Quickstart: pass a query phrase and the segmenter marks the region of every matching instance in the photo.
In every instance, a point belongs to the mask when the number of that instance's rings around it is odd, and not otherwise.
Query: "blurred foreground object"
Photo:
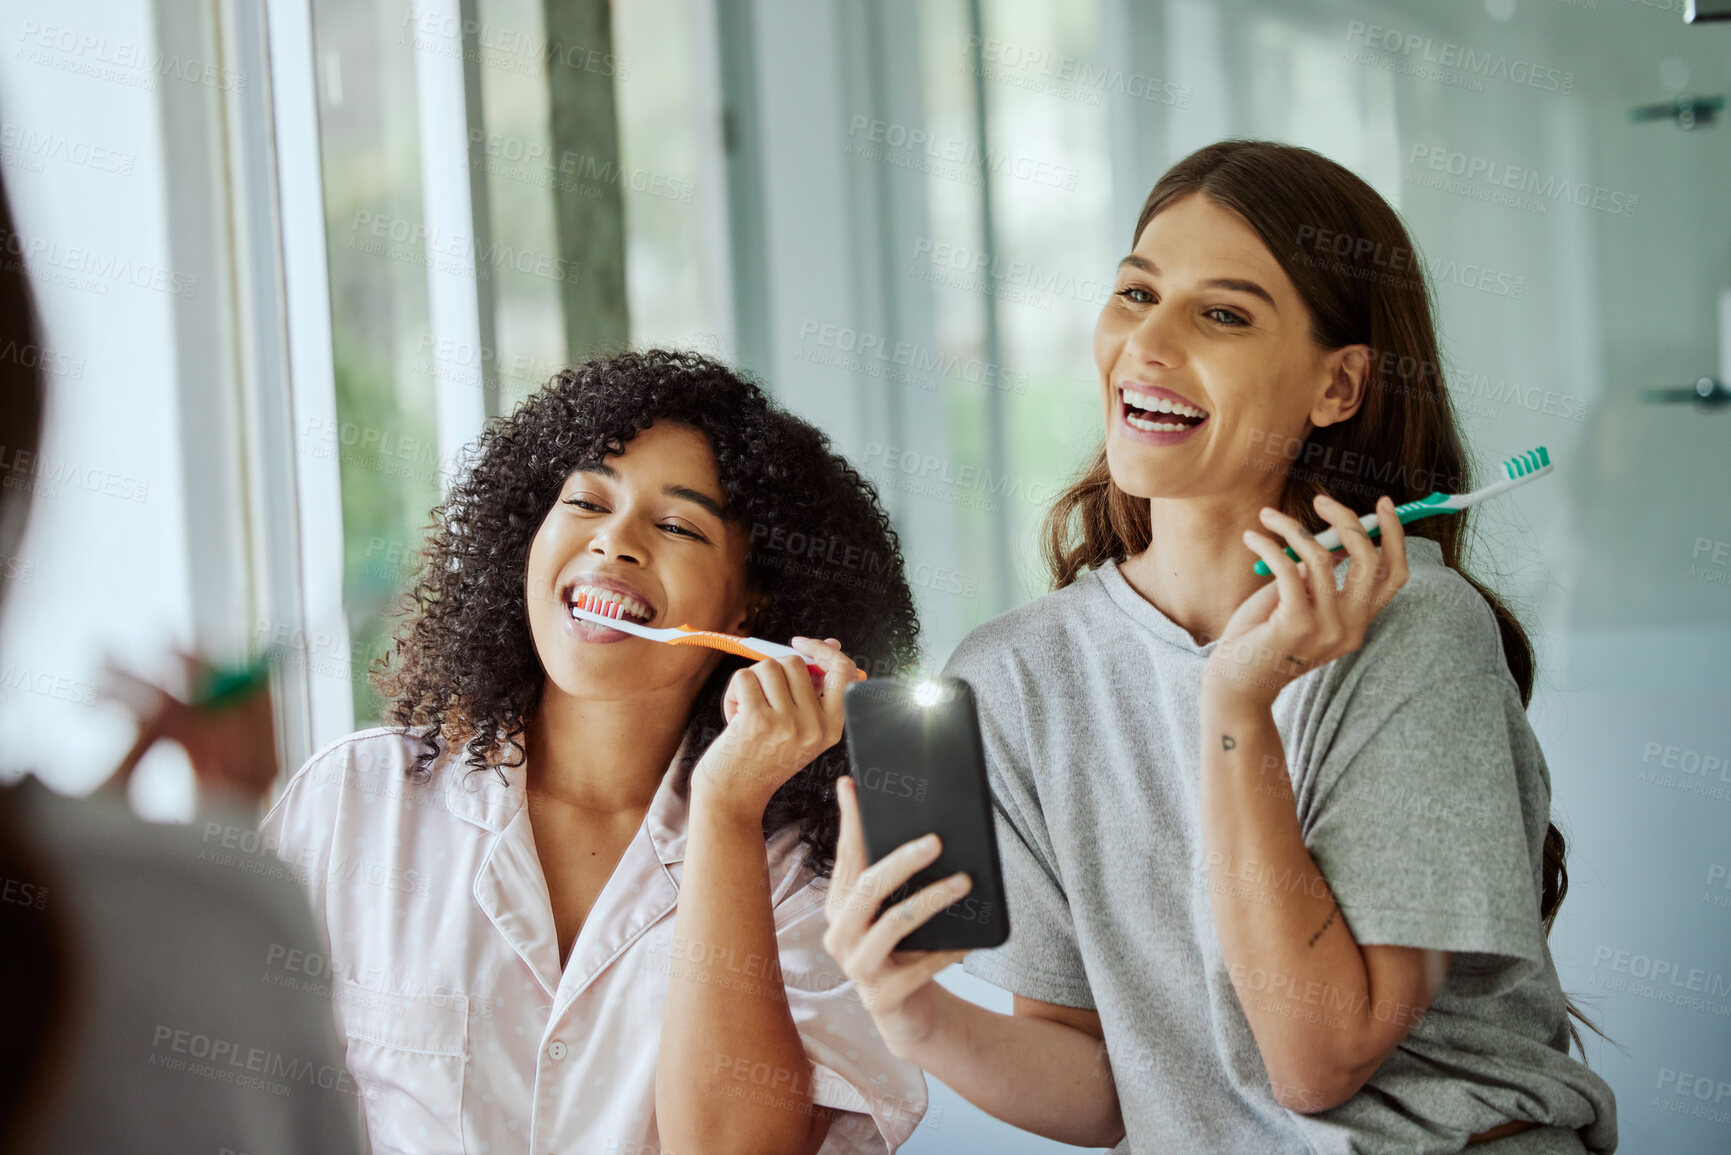
[[[239,668],[216,668],[198,657],[179,654],[190,690],[185,699],[110,662],[104,673],[104,695],[131,710],[140,725],[137,739],[103,787],[123,793],[142,756],[161,739],[176,742],[186,750],[202,797],[255,807],[267,794],[278,773],[273,707],[269,689],[270,658],[266,654]]]

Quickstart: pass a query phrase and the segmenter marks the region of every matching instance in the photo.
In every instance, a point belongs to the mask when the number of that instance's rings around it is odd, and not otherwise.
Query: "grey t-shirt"
[[[48,881],[36,880],[42,901],[61,912],[71,958],[69,1008],[58,1027],[68,1054],[48,1103],[28,1105],[49,1114],[39,1155],[131,1154],[359,1155],[363,1150],[361,1090],[346,1072],[330,1008],[328,959],[303,895],[253,829],[253,813],[217,806],[202,809],[192,825],[141,822],[117,794],[67,798],[28,778],[10,790]]]
[[[1469,1135],[1517,1118],[1544,1124],[1494,1145],[1500,1153],[1616,1148],[1615,1103],[1606,1082],[1569,1056],[1563,994],[1540,925],[1541,856],[1550,798],[1548,770],[1518,697],[1488,604],[1442,560],[1436,542],[1408,540],[1411,580],[1373,622],[1361,649],[1304,675],[1283,689],[1273,706],[1303,836],[1357,941],[1455,951],[1448,976],[1427,1013],[1357,1095],[1325,1113],[1301,1115],[1278,1105],[1217,940],[1208,886],[1284,884],[1256,861],[1206,863],[1199,814],[1199,711],[1203,668],[1216,643],[1199,646],[1108,566],[979,627],[958,646],[945,671],[971,683],[980,706],[1012,931],[1004,947],[967,955],[965,970],[1016,994],[1099,1011],[1128,1134],[1119,1151],[1458,1152]],[[1283,991],[1252,966],[1243,974],[1251,991],[1315,1022],[1346,1012],[1315,991]]]

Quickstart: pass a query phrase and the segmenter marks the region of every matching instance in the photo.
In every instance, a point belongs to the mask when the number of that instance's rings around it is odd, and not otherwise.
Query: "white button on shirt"
[[[331,944],[327,975],[351,1073],[364,1090],[370,1140],[376,1153],[508,1155],[541,1151],[646,1155],[661,1151],[654,1115],[654,1079],[670,973],[695,963],[743,983],[761,983],[768,959],[688,957],[701,947],[678,948],[672,931],[685,845],[686,805],[667,772],[640,827],[583,923],[562,972],[550,902],[524,800],[522,767],[509,770],[511,784],[441,757],[425,785],[409,777],[420,741],[377,728],[339,740],[318,753],[298,772],[260,827],[311,895],[314,916]],[[887,1051],[845,974],[822,952],[823,900],[794,827],[769,839],[768,864],[780,966],[791,1015],[814,1067],[809,1091],[815,1104],[837,1109],[822,1153],[893,1152],[919,1123],[928,1105],[923,1074]],[[806,1093],[745,1062],[717,1056],[717,1073],[748,1104],[776,1098],[795,1103]]]

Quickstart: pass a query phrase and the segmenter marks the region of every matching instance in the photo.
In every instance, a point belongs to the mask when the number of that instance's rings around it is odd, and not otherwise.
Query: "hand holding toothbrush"
[[[839,640],[792,638],[793,655],[763,660],[734,672],[722,703],[727,728],[715,739],[699,761],[692,778],[693,806],[730,807],[752,822],[760,822],[768,802],[778,789],[820,754],[840,740],[844,721],[843,690],[859,674],[855,663],[842,652]],[[822,682],[814,684],[807,667],[821,669]]]
[[[1382,539],[1380,548],[1350,508],[1323,493],[1315,497],[1315,509],[1326,520],[1351,558],[1343,586],[1337,589],[1334,557],[1320,538],[1290,516],[1266,506],[1259,514],[1263,526],[1287,539],[1286,550],[1267,534],[1245,531],[1245,542],[1271,569],[1276,580],[1258,589],[1233,613],[1205,670],[1204,697],[1226,695],[1235,700],[1271,704],[1281,688],[1304,673],[1359,648],[1369,624],[1408,580],[1404,530],[1393,501],[1385,495],[1377,503],[1374,521]]]
[[[1546,447],[1539,446],[1502,462],[1504,478],[1469,493],[1451,494],[1438,491],[1395,507],[1395,515],[1401,525],[1433,516],[1456,514],[1550,473],[1554,468]],[[1332,527],[1317,535],[1316,540],[1328,551],[1339,551],[1342,547],[1341,529]],[[1368,514],[1359,519],[1360,528],[1374,540],[1380,532],[1378,514]],[[1254,567],[1255,574],[1266,576],[1271,572],[1267,560],[1259,560]],[[1285,552],[1294,561],[1300,560],[1299,554],[1289,547]]]

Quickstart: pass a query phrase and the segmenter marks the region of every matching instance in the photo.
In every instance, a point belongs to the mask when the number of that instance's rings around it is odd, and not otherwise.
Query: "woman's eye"
[[[1146,289],[1134,286],[1130,286],[1117,291],[1117,295],[1139,304],[1145,304],[1152,303],[1154,299],[1152,294]]]
[[[605,508],[598,504],[583,498],[567,498],[565,503],[590,512],[606,512]]]
[[[1234,327],[1244,326],[1250,323],[1243,316],[1229,309],[1221,307],[1215,307],[1206,311],[1206,315],[1222,324]]]
[[[688,528],[677,523],[670,522],[666,523],[662,523],[662,528],[673,533],[689,537],[698,540],[705,540],[702,535]]]

